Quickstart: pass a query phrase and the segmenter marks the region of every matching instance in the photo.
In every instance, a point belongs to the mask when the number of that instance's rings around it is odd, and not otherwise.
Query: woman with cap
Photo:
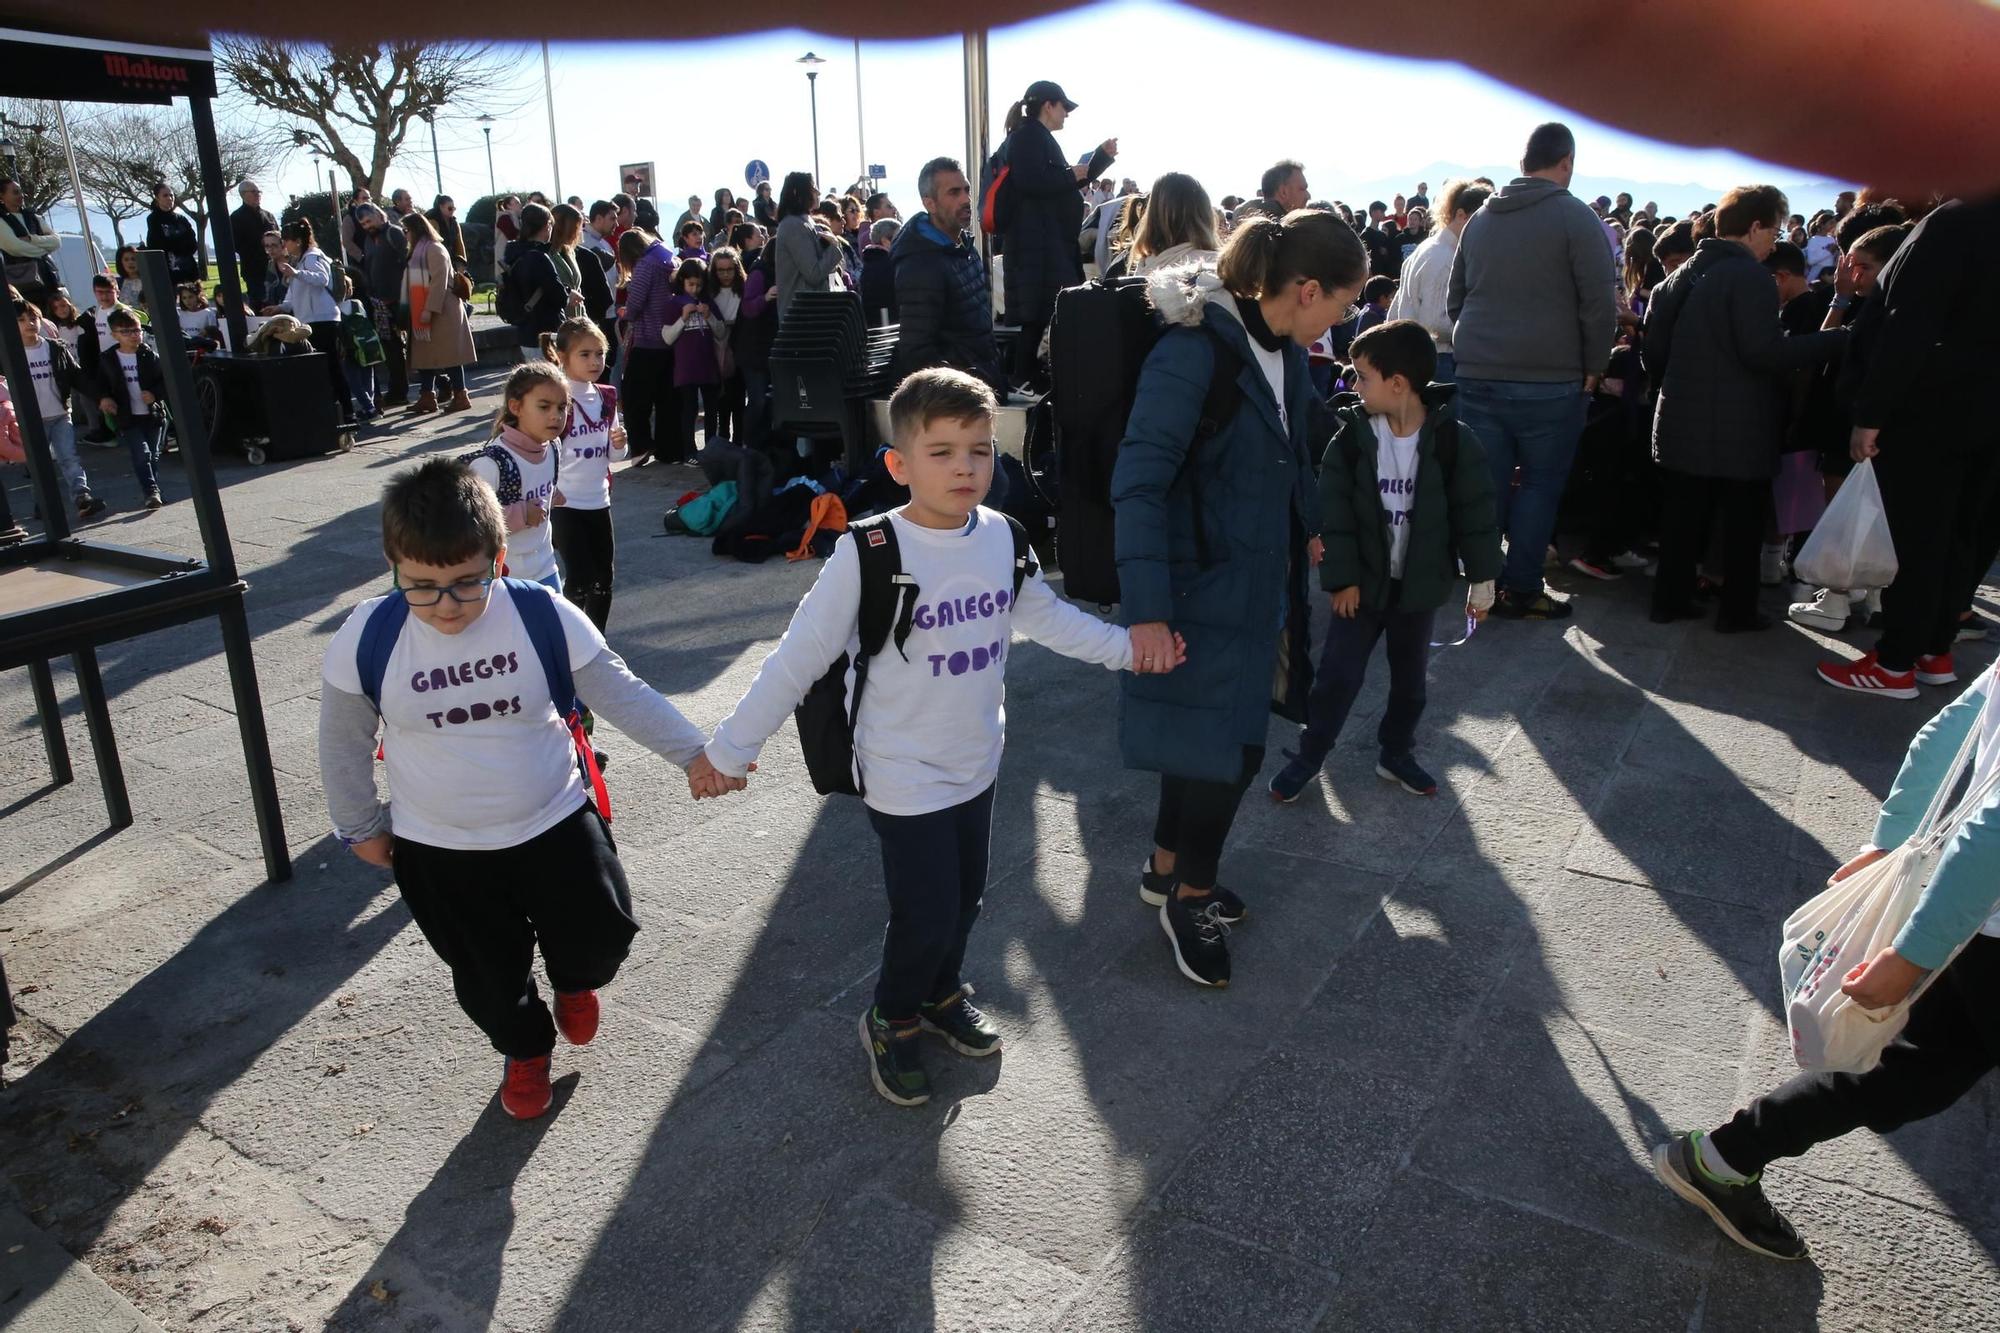
[[[1008,168],[1006,213],[1002,228],[1003,277],[1007,316],[1022,328],[1015,356],[1014,377],[1017,382],[1040,386],[1039,346],[1052,315],[1056,294],[1064,287],[1079,284],[1083,277],[1077,242],[1085,213],[1082,191],[1087,182],[1102,174],[1116,157],[1117,139],[1105,140],[1086,165],[1070,165],[1053,136],[1076,106],[1053,81],[1036,81],[1007,112],[1003,164]]]

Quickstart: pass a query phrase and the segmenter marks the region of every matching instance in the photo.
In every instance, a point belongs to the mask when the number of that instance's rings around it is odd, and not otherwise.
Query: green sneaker
[[[938,1035],[950,1046],[961,1054],[972,1057],[982,1057],[998,1053],[1002,1048],[1002,1036],[982,1011],[970,1001],[974,991],[970,984],[962,984],[951,995],[934,1003],[920,1006],[920,1026],[922,1030]]]
[[[915,1040],[921,1030],[917,1021],[895,1025],[882,1018],[873,1005],[859,1017],[860,1036],[870,1060],[870,1073],[875,1089],[883,1098],[901,1106],[919,1106],[930,1100],[930,1081],[922,1065]]]

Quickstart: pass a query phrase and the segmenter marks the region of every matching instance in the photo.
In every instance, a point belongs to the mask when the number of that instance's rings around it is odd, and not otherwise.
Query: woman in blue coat
[[[1305,349],[1350,312],[1368,272],[1367,255],[1353,231],[1331,213],[1300,210],[1282,220],[1259,217],[1237,227],[1216,264],[1156,272],[1148,294],[1167,328],[1145,363],[1112,481],[1122,615],[1133,630],[1135,657],[1170,661],[1175,633],[1186,640],[1186,664],[1170,674],[1134,677],[1123,684],[1119,736],[1125,764],[1162,774],[1154,853],[1142,871],[1141,897],[1157,907],[1181,973],[1202,985],[1225,986],[1230,974],[1224,927],[1245,915],[1241,899],[1216,885],[1220,854],[1242,795],[1261,767],[1282,637],[1286,642],[1284,702],[1297,707],[1310,677],[1302,619],[1309,567],[1319,555],[1311,385]],[[1211,395],[1218,374],[1235,389]]]

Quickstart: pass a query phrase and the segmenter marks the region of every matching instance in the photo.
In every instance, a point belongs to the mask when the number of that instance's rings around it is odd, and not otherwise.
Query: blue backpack
[[[544,585],[521,579],[504,578],[497,581],[505,584],[542,667],[558,714],[563,716],[577,752],[579,768],[604,820],[611,821],[609,796],[577,707],[566,637],[554,605],[555,593]],[[398,589],[379,603],[364,626],[357,649],[357,668],[363,692],[380,715],[380,697],[389,659],[406,623],[410,609],[403,592]]]

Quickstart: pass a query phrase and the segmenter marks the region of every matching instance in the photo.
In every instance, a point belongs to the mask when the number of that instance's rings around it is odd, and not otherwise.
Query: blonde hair
[[[1205,190],[1197,180],[1183,173],[1167,173],[1154,182],[1132,240],[1129,252],[1131,261],[1135,262],[1179,244],[1190,244],[1198,250],[1217,251],[1222,248],[1214,224],[1215,210]]]

